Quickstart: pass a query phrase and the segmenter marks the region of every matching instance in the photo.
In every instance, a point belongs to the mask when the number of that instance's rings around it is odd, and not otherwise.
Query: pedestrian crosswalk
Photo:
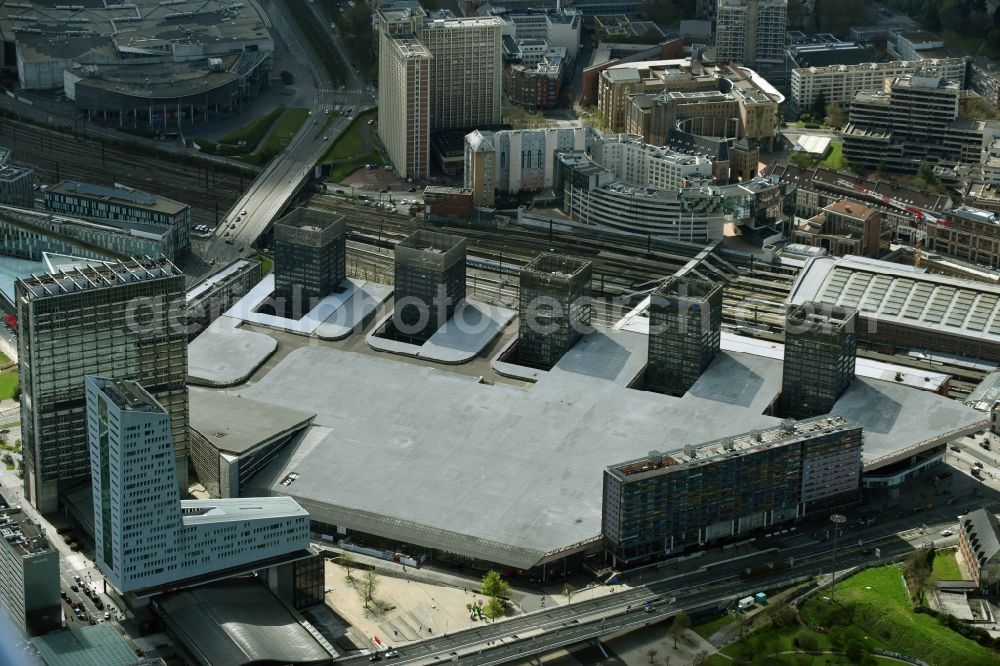
[[[319,93],[326,95],[359,95],[369,93],[365,88],[349,88],[339,89],[319,88]]]

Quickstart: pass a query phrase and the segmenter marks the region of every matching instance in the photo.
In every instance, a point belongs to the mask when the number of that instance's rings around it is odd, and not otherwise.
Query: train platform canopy
[[[876,336],[879,323],[919,330],[938,338],[946,336],[966,341],[969,349],[995,346],[996,353],[1000,355],[1000,285],[967,280],[944,275],[932,274],[904,265],[860,257],[847,256],[839,258],[819,257],[808,260],[792,288],[786,301],[788,305],[815,302],[857,309],[862,317],[874,323]]]
[[[669,451],[779,424],[782,420],[762,413],[780,394],[782,367],[780,360],[743,352],[722,351],[687,394],[679,398],[628,388],[646,364],[647,335],[596,327],[531,387],[481,382],[480,378],[362,353],[312,346],[294,349],[254,385],[240,388],[241,396],[318,414],[304,438],[286,448],[248,482],[243,495],[292,495],[315,521],[410,544],[522,569],[555,560],[599,542],[601,532],[602,472],[607,466],[646,455],[649,450]],[[936,394],[877,379],[857,378],[833,411],[865,426],[863,460],[867,471],[985,426],[983,414]],[[231,417],[225,410],[206,413],[221,430]]]
[[[320,638],[313,628],[303,624],[264,586],[251,577],[223,581],[160,596],[153,601],[153,608],[164,621],[170,633],[197,656],[198,663],[215,664],[329,664],[337,654],[331,646]]]

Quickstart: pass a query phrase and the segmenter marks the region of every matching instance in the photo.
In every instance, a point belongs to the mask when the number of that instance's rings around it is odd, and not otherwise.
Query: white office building
[[[822,67],[794,68],[791,73],[791,102],[799,112],[810,110],[817,97],[822,93],[827,104],[836,103],[846,107],[855,94],[863,90],[882,90],[886,78],[894,79],[898,77],[912,75],[922,71],[935,73],[941,78],[959,83],[961,87],[965,88],[966,58],[942,58],[929,60],[898,60],[881,63],[865,63],[853,65],[834,65]]]
[[[240,573],[280,563],[305,551],[309,544],[309,515],[290,497],[213,500],[179,500],[169,416],[162,406],[136,382],[86,377],[87,413],[94,509],[95,563],[110,583],[121,592],[140,592]]]
[[[586,150],[593,136],[592,130],[586,127],[509,130],[494,132],[476,130],[465,136],[465,151],[464,188],[472,190],[474,206],[493,206],[495,193],[512,194],[523,192],[539,192],[553,187],[557,152]]]
[[[489,14],[500,17],[504,22],[502,34],[516,41],[525,40],[543,40],[551,47],[557,48],[561,47],[566,49],[567,56],[571,59],[575,58],[580,44],[583,14],[575,8],[547,9],[535,9],[522,13],[514,11],[509,12],[492,7]]]
[[[703,156],[682,154],[668,148],[645,143],[640,136],[629,134],[613,134],[604,136],[594,141],[592,155],[595,162],[613,174],[616,180],[636,185],[665,189],[688,187],[713,183],[712,161]]]

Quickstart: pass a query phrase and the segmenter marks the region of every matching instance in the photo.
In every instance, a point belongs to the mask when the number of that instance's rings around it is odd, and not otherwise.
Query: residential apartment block
[[[62,612],[60,594],[60,581],[59,552],[47,541],[43,528],[31,520],[18,507],[0,508],[0,597],[17,627],[30,635],[37,635],[60,629],[62,625]]]
[[[282,558],[298,553],[307,555],[309,519],[307,513],[290,497],[240,499],[180,500],[172,444],[170,416],[165,408],[136,382],[86,377],[87,422],[94,509],[95,562],[103,575],[120,593],[151,591],[214,574],[245,572],[279,563]]]
[[[187,342],[184,275],[170,261],[163,258],[112,262],[16,279],[15,300],[18,308],[22,435],[25,475],[25,497],[42,513],[56,511],[62,485],[90,479],[86,423],[84,377],[91,374],[142,381],[170,413],[178,482],[187,488],[188,405],[187,400]]]
[[[648,142],[663,146],[684,120],[684,130],[700,136],[720,137],[730,139],[749,138],[771,148],[777,132],[777,110],[781,95],[766,82],[748,69],[724,63],[708,65],[690,59],[634,62],[614,65],[599,73],[597,105],[607,122],[607,132],[625,132],[641,135]]]
[[[593,131],[586,127],[507,130],[493,132],[476,130],[465,136],[464,187],[472,191],[474,206],[494,206],[496,194],[516,194],[522,192],[538,192],[552,188],[555,180],[557,154],[561,152],[578,152],[587,149],[593,139]]]
[[[595,162],[611,173],[616,180],[639,185],[646,185],[661,189],[681,188],[713,184],[712,162],[704,157],[679,153],[668,148],[646,143],[640,136],[627,134],[610,134],[596,139],[593,143],[591,154]]]
[[[504,67],[503,82],[504,93],[510,102],[533,110],[550,108],[558,105],[559,97],[566,68],[565,48],[548,48],[537,60],[530,63],[522,62],[511,63]]]
[[[629,567],[692,547],[792,521],[822,507],[858,500],[861,477],[862,427],[840,416],[824,416],[667,451],[652,451],[646,457],[608,467],[604,473],[602,530],[616,567]]]
[[[977,586],[983,594],[1000,594],[1000,521],[991,510],[979,509],[968,513],[959,520],[959,549]]]
[[[926,224],[926,239],[923,246],[929,251],[957,257],[977,264],[990,266],[995,268],[1000,267],[1000,214],[963,205],[947,212],[941,224]]]
[[[382,4],[377,11],[379,48],[379,135],[401,177],[426,176],[429,170],[430,130],[497,124],[500,120],[502,86],[501,19],[494,17],[456,18],[447,12],[427,13],[416,0],[402,0],[398,2]]]
[[[696,243],[703,243],[723,237],[725,224],[730,223],[754,229],[773,228],[781,218],[784,200],[783,187],[775,181],[765,178],[758,178],[738,184],[660,189],[623,181],[585,155],[569,153],[559,155],[560,166],[556,192],[561,198],[561,209],[574,220],[585,224],[641,235],[645,237]]]
[[[190,249],[191,214],[188,205],[164,197],[119,186],[111,187],[66,180],[50,188],[45,193],[45,206],[47,210],[66,214],[73,217],[89,218],[126,226],[133,223],[168,229],[173,236],[171,257],[182,254]]]
[[[943,80],[957,82],[960,88],[965,88],[967,63],[965,58],[943,58],[939,59],[914,61],[901,60],[879,63],[872,62],[853,65],[834,65],[822,67],[794,68],[791,73],[791,106],[801,112],[811,110],[816,99],[822,94],[827,104],[836,103],[846,107],[858,92],[865,90],[878,90],[883,88],[885,79],[912,75],[922,72],[933,72]]]
[[[777,67],[783,65],[787,25],[787,0],[718,0],[716,11],[716,49],[718,59],[758,68],[772,66]]]
[[[789,193],[790,212],[799,217],[810,218],[819,214],[826,207],[846,197],[861,202],[866,206],[881,211],[883,228],[891,230],[894,237],[911,244],[916,242],[918,231],[914,216],[907,208],[914,209],[933,217],[940,217],[953,206],[950,197],[894,183],[887,180],[868,181],[849,174],[820,167],[806,168],[790,164],[775,164],[767,172],[768,176],[777,179],[786,185]]]
[[[888,252],[890,243],[893,237],[893,229],[887,224],[883,224],[883,212],[850,199],[842,199],[826,206],[816,215],[807,219],[797,218],[791,230],[791,242],[827,249],[834,256],[852,255],[877,258],[884,252]]]
[[[915,173],[923,163],[947,165],[979,164],[985,148],[1000,135],[1000,122],[979,120],[959,117],[960,83],[940,78],[937,74],[928,75],[921,73],[884,80],[883,89],[858,92],[851,101],[848,125],[843,129],[843,156],[852,164],[869,168],[883,167],[895,172]]]

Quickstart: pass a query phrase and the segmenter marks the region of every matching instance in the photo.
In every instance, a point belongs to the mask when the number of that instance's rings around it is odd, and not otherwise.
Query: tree
[[[349,551],[342,551],[338,559],[339,564],[346,569],[347,573],[346,577],[348,581],[352,580],[351,568],[355,565],[355,560]]]
[[[788,0],[787,8],[786,12],[787,16],[787,25],[789,28],[796,27],[801,27],[804,14],[802,0]]]
[[[703,666],[708,658],[708,654],[705,650],[700,650],[694,655],[692,659],[692,666]]]
[[[993,28],[1000,28],[1000,3],[994,11],[993,16]]]
[[[567,603],[570,603],[572,595],[576,590],[575,586],[568,582],[564,584],[562,589],[563,593],[567,598]]]
[[[503,580],[499,573],[494,570],[489,570],[483,577],[481,587],[482,594],[495,598],[504,598],[508,595],[509,589],[509,584]]]
[[[937,184],[937,178],[931,165],[927,163],[922,163],[919,168],[916,176],[928,186],[933,186]]]
[[[946,0],[940,6],[937,12],[942,29],[959,31],[963,29],[966,17],[963,3],[958,0]]]
[[[280,77],[283,84],[287,85],[291,85],[294,81],[294,75],[290,72],[286,70],[280,71]]]
[[[501,618],[506,614],[506,606],[503,600],[492,595],[484,607],[484,613],[489,619],[494,620]]]
[[[584,124],[590,125],[601,131],[607,130],[608,122],[604,113],[596,106],[591,106],[584,109],[584,114],[581,118]]]
[[[820,121],[826,117],[827,105],[825,92],[821,91],[814,100],[813,107],[813,116]]]
[[[797,644],[800,649],[806,652],[816,651],[819,645],[818,640],[814,633],[806,628],[802,628],[798,633],[796,637]]]
[[[669,629],[669,634],[674,640],[674,648],[676,649],[678,639],[682,638],[686,630],[692,625],[689,617],[683,610],[676,615],[674,616],[673,621]]]
[[[860,663],[863,659],[865,655],[864,644],[859,641],[852,641],[846,645],[845,644],[844,651],[845,655],[850,663]]]
[[[645,653],[648,659],[648,664],[655,664],[655,659],[658,654],[658,650],[655,648],[648,648]]]
[[[833,127],[843,127],[847,121],[847,113],[840,103],[833,102],[826,105],[826,122]]]
[[[642,12],[647,18],[656,23],[663,25],[672,25],[680,20],[681,12],[676,3],[671,0],[645,0],[642,5]]]
[[[922,23],[924,27],[931,31],[939,31],[942,26],[941,20],[938,11],[938,4],[931,0],[927,0],[924,6],[924,11]]]
[[[11,454],[9,452],[3,454],[2,460],[3,464],[9,468],[14,468],[14,460]]]
[[[370,604],[373,600],[378,584],[377,575],[374,570],[367,570],[355,588],[358,595],[364,603],[365,608],[368,609]]]

